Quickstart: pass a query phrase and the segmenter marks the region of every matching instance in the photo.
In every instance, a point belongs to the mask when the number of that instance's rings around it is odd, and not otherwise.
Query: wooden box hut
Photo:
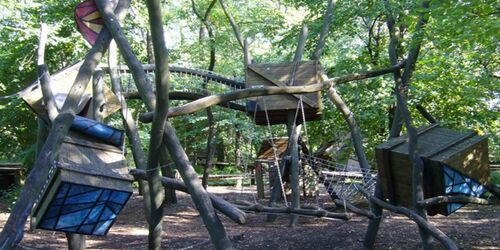
[[[72,86],[80,68],[83,63],[83,60],[56,72],[50,76],[50,87],[53,93],[55,103],[59,110],[61,109]],[[35,81],[20,92],[20,96],[33,111],[40,116],[46,117],[47,113],[43,101],[43,95],[39,81]],[[117,98],[105,83],[104,86],[104,98],[106,103],[105,108],[103,111],[103,116],[106,117],[117,111],[121,108],[120,104]],[[77,107],[77,113],[83,115],[89,113],[93,110],[89,108],[90,100],[92,97],[92,84],[88,84],[80,101]]]
[[[132,193],[131,178],[127,176],[127,170],[124,164],[123,150],[115,146],[106,144],[89,137],[79,134],[70,132],[70,135],[65,138],[60,150],[57,160],[51,168],[50,177],[46,184],[46,189],[41,193],[33,211],[34,224],[37,228],[91,235],[105,235],[113,223],[116,217],[127,201]]]
[[[253,88],[275,86],[281,87],[290,86],[302,86],[314,84],[321,82],[321,67],[319,61],[303,61],[305,62],[277,64],[252,64],[247,67],[246,72],[246,88]],[[268,124],[265,111],[267,110],[269,120],[269,124],[280,124],[287,123],[287,111],[296,111],[299,99],[301,95],[272,95],[250,98],[247,102],[247,107],[248,115],[253,117],[255,112],[255,123],[258,125],[264,125]],[[321,118],[321,96],[318,91],[317,93],[302,94],[305,117],[305,121],[317,120]],[[296,123],[301,123],[303,120],[300,109]]]
[[[487,137],[477,135],[473,130],[465,133],[439,127],[436,123],[429,126],[418,129],[418,152],[424,163],[424,175],[423,179],[424,197],[429,198],[444,195],[462,194],[479,197],[485,190],[481,184],[486,184],[489,180],[488,146]],[[412,197],[412,169],[408,151],[408,136],[404,135],[381,144],[375,148],[381,186],[384,198],[395,204],[409,207],[413,206]],[[441,204],[427,207],[427,214],[432,215],[438,214],[449,215],[464,204]]]

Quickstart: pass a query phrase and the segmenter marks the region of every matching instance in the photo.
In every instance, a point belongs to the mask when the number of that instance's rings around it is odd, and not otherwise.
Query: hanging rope
[[[270,123],[270,121],[267,109],[266,100],[265,98],[262,98],[263,103],[264,107],[265,117],[266,115],[267,126],[269,131],[270,139],[271,144],[274,158],[274,165],[276,166],[279,179],[282,193],[285,202],[285,206],[289,207],[288,206],[285,190],[282,178],[281,170],[279,168],[279,163],[276,146],[274,140],[272,130]],[[283,161],[285,160],[284,158]]]

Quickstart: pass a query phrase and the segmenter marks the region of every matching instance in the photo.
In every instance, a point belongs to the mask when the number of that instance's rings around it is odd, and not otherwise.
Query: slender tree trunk
[[[93,119],[97,121],[98,122],[102,122],[104,114],[105,102],[104,96],[103,75],[103,71],[101,70],[96,70],[93,75],[93,88],[92,107],[92,111]]]
[[[162,147],[160,157],[160,163],[162,176],[170,178],[175,179],[175,173],[173,170],[173,165],[168,155],[168,150],[167,150],[165,142],[164,141],[164,145]],[[168,204],[177,204],[177,200],[176,193],[175,189],[165,186],[165,203]]]
[[[130,144],[134,161],[136,168],[147,170],[147,164],[144,152],[142,148],[140,137],[132,114],[129,109],[126,101],[122,94],[121,85],[117,69],[117,57],[116,44],[113,42],[110,46],[108,58],[110,75],[112,86],[112,90],[120,102],[121,106],[121,115],[124,128]],[[150,219],[150,202],[149,187],[146,181],[142,180],[139,180],[139,186],[140,192],[143,196],[143,203],[146,219],[149,224]]]
[[[207,189],[210,170],[212,169],[213,165],[213,160],[215,153],[215,132],[214,119],[211,108],[207,108],[207,124],[209,131],[208,130],[208,135],[206,149],[206,159],[204,167],[204,170],[202,178],[202,186],[206,189]]]

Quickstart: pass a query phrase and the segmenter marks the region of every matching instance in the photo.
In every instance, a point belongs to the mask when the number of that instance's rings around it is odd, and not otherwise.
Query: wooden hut
[[[61,109],[83,62],[82,60],[55,73],[50,76],[50,87],[53,93],[55,103],[59,109]],[[35,81],[19,93],[21,97],[38,116],[46,117],[47,113],[43,101],[43,95],[39,81]],[[104,83],[104,96],[106,104],[105,108],[103,111],[103,116],[107,117],[121,108],[120,104],[117,98],[108,87]],[[77,107],[77,113],[78,113],[84,116],[93,110],[88,108],[90,99],[92,98],[92,84],[89,83]]]
[[[489,179],[488,146],[487,137],[476,135],[475,131],[461,132],[439,127],[436,123],[429,126],[418,129],[418,152],[424,162],[424,180],[423,184],[425,198],[429,198],[444,195],[462,194],[474,196],[479,196],[486,190],[480,185],[488,183]],[[404,135],[381,144],[376,147],[376,156],[382,190],[384,197],[394,204],[410,207],[414,205],[412,201],[412,169],[408,151],[408,136]],[[441,214],[448,215],[464,204],[441,204],[426,208],[429,215]]]
[[[127,201],[132,193],[131,178],[127,176],[127,170],[124,164],[124,158],[122,150],[118,147],[106,144],[90,137],[72,132],[65,138],[60,150],[57,160],[51,168],[50,177],[46,184],[46,189],[41,193],[33,211],[34,224],[37,228],[82,234],[95,235],[105,235],[113,223],[116,217]]]
[[[288,86],[302,86],[314,84],[321,82],[321,67],[319,61],[303,61],[305,62],[277,64],[252,64],[247,67],[246,72],[246,88],[253,88],[273,86],[283,87]],[[296,111],[301,95],[302,97],[306,122],[307,121],[317,120],[321,118],[321,96],[319,92],[313,93],[299,95],[276,95],[251,98],[247,101],[247,107],[248,115],[253,117],[255,113],[255,123],[259,125],[274,124],[282,124],[287,122],[287,111]],[[299,111],[297,123],[301,123],[303,120],[301,111]],[[266,109],[269,118],[269,122],[266,117]]]

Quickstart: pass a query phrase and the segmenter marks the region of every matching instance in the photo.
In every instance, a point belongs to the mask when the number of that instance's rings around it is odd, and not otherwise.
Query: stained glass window
[[[446,195],[452,195],[457,194],[470,196],[477,197],[481,197],[486,191],[485,187],[475,180],[469,177],[465,176],[459,172],[446,165],[443,165],[445,192]],[[466,204],[460,203],[450,203],[447,207],[449,215],[454,212]]]
[[[130,197],[131,192],[120,191],[77,184],[65,182],[62,182],[37,227],[43,229],[93,235],[106,235],[116,218],[116,217]]]

